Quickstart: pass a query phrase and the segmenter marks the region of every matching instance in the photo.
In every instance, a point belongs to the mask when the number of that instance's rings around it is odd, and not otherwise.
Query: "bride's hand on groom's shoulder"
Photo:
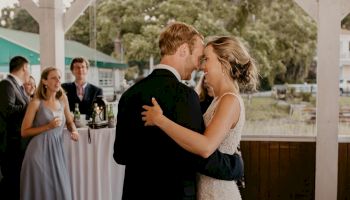
[[[157,123],[160,121],[162,116],[163,116],[163,112],[161,108],[155,98],[152,98],[152,102],[153,106],[143,105],[142,107],[145,111],[144,110],[141,114],[142,116],[142,120],[146,123],[143,125],[147,126],[151,126],[158,125]]]

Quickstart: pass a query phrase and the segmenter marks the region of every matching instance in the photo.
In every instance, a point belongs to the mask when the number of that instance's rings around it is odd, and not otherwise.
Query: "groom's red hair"
[[[192,52],[196,36],[201,37],[199,38],[203,39],[203,36],[192,26],[185,23],[179,22],[174,22],[165,27],[165,28],[161,33],[159,39],[159,47],[161,52],[160,52],[162,57],[166,55],[173,55],[176,51],[179,46],[185,43],[189,45],[191,53]]]

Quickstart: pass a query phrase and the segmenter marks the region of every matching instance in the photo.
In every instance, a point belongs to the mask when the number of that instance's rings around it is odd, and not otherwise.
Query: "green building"
[[[124,70],[129,66],[126,64],[118,61],[114,58],[78,42],[67,40],[65,42],[65,80],[61,82],[68,82],[74,80],[69,67],[71,60],[75,57],[86,57],[90,62],[89,74],[88,81],[103,88],[105,95],[111,94],[115,91],[119,91],[121,89],[121,85],[124,79]],[[37,82],[40,78],[40,48],[39,35],[37,34],[14,30],[4,28],[0,28],[0,80],[6,77],[9,72],[9,62],[12,57],[19,55],[26,57],[30,62],[31,73]]]

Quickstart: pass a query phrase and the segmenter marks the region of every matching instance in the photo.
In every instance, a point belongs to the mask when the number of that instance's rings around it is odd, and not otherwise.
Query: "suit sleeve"
[[[194,164],[198,172],[203,174],[217,179],[226,180],[236,180],[243,176],[243,162],[240,156],[236,154],[232,155],[226,154],[216,150],[213,154],[206,159],[198,156],[195,156],[194,160]],[[179,109],[183,111],[186,110],[190,111],[185,114],[189,117],[183,116],[183,119],[187,120],[191,123],[187,124],[194,130],[199,132],[203,132],[204,128],[204,124],[201,112],[199,100],[198,95],[193,91],[192,94],[188,96],[187,103],[188,101],[187,108]],[[200,118],[200,121],[196,120]]]
[[[7,81],[4,81],[0,82],[0,93],[4,96],[0,98],[0,111],[4,116],[5,117],[10,117],[13,115],[17,115],[20,113],[24,113],[25,109],[26,109],[26,105],[16,105],[16,96],[15,91],[12,85],[12,84]]]
[[[103,95],[103,91],[100,87],[99,89],[98,87],[97,96]]]
[[[128,134],[130,126],[129,124],[130,120],[128,120],[130,117],[127,111],[127,104],[124,96],[123,95],[119,101],[118,108],[117,120],[116,129],[116,133],[114,145],[114,153],[113,155],[114,159],[118,164],[125,165],[127,164],[127,160],[128,156],[127,155],[128,151],[127,147],[128,143],[130,145],[128,141]]]

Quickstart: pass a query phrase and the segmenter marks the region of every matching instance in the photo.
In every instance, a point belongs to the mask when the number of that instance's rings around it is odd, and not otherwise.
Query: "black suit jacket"
[[[77,94],[75,82],[70,82],[72,83],[64,83],[63,82],[62,87],[65,91],[68,98],[69,103],[70,111],[74,111],[75,107],[75,103],[79,103],[79,109],[81,114],[86,114],[86,118],[89,119],[92,113],[92,104],[96,97],[102,95],[103,95],[102,89],[92,84],[88,83],[84,90],[84,95],[82,100],[80,100]]]
[[[8,76],[8,77],[0,82],[0,94],[2,95],[0,99],[0,152],[3,154],[16,154],[14,151],[21,153],[24,153],[29,139],[21,139],[21,127],[24,116],[27,106],[29,100],[27,96],[24,96],[21,91],[20,87],[12,76]]]
[[[21,138],[21,127],[29,99],[26,95],[24,91],[20,89],[20,87],[12,76],[9,76],[0,82],[0,94],[2,95],[0,98],[0,153],[1,169],[3,176],[3,178],[0,183],[0,193],[6,199],[19,199],[20,177],[20,172],[23,159],[27,145],[29,141],[29,138]]]
[[[242,163],[237,155],[232,156],[215,151],[208,159],[203,159],[198,156],[188,152],[179,146],[158,127],[145,127],[141,117],[142,105],[151,105],[151,98],[155,97],[162,108],[164,114],[170,119],[181,125],[198,132],[203,132],[205,128],[201,112],[198,95],[191,89],[177,80],[177,79],[170,71],[163,69],[156,69],[147,77],[134,85],[123,94],[119,102],[114,150],[114,158],[116,162],[125,166],[125,175],[123,193],[123,200],[150,199],[184,200],[191,199],[196,200],[196,171],[216,178],[230,180],[235,179],[242,175]]]

